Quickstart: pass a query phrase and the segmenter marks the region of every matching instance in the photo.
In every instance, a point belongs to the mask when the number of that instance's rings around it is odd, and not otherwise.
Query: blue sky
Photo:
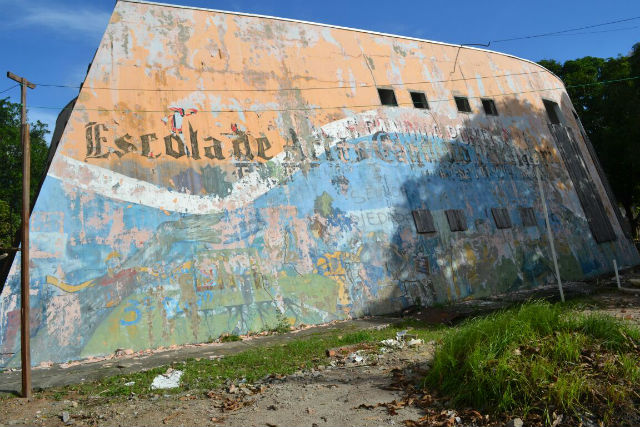
[[[640,0],[610,0],[606,2],[591,0],[520,1],[516,0],[452,1],[396,0],[392,1],[362,0],[175,0],[168,3],[243,12],[263,14],[363,29],[453,43],[484,43],[495,40],[544,33],[640,16]],[[114,6],[115,0],[0,0],[4,18],[0,30],[0,39],[4,52],[0,59],[0,92],[14,83],[5,77],[6,70],[22,75],[36,83],[80,85],[102,36]],[[640,42],[640,19],[556,36],[491,44],[492,49],[532,60],[553,59],[561,61],[589,55],[607,57],[628,53],[635,42]],[[47,122],[52,132],[59,109],[41,109],[36,106],[61,108],[77,94],[77,90],[39,87],[28,92],[29,119]],[[1,99],[9,95],[14,102],[19,102],[19,88],[0,94]]]

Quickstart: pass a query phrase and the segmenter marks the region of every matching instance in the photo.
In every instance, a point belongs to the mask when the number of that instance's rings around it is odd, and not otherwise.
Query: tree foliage
[[[11,247],[14,243],[14,238],[19,228],[21,220],[22,188],[22,147],[20,138],[21,118],[21,104],[13,103],[5,99],[0,99],[0,166],[0,217],[0,248]],[[31,185],[30,191],[32,204],[43,175],[48,154],[48,147],[44,137],[49,133],[46,124],[38,121],[30,124],[31,164]]]
[[[614,58],[598,58],[589,56],[560,63],[554,60],[543,60],[538,62],[560,77],[568,88],[568,92],[587,134],[595,149],[617,199],[630,223],[634,237],[638,240],[640,233],[640,79],[620,81],[619,80],[640,76],[640,43],[636,43],[628,55]]]

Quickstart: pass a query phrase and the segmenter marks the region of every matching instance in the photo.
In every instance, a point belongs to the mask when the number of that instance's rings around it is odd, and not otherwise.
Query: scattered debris
[[[135,381],[132,381],[125,383],[124,386],[133,386],[135,383]]]
[[[231,412],[254,403],[254,401],[246,401],[241,397],[237,399],[225,398],[221,403],[216,406],[224,412]]]
[[[424,344],[424,341],[421,339],[411,339],[407,342],[407,346],[409,347],[413,347],[418,346]]]
[[[512,419],[507,423],[505,427],[523,427],[523,423],[522,419],[518,418],[513,418],[515,419]],[[557,425],[554,421],[554,427]],[[563,417],[558,418],[561,420],[562,418]]]
[[[134,351],[131,349],[122,349],[120,348],[115,350],[115,357],[121,357],[126,355],[130,355],[134,354]]]
[[[326,352],[327,357],[334,358],[343,358],[347,357],[351,354],[360,350],[374,351],[375,345],[368,343],[359,343],[335,348],[327,349]]]
[[[155,377],[151,385],[151,390],[160,389],[168,389],[175,388],[179,387],[180,381],[183,371],[176,370],[169,368],[165,374],[161,374]]]
[[[162,420],[163,424],[167,424],[173,419],[179,416],[179,415],[183,415],[183,413],[178,411],[166,417]]]
[[[63,411],[61,415],[61,418],[63,423],[67,423],[70,419],[70,415],[68,411]]]
[[[346,358],[346,362],[351,363],[358,364],[362,364],[365,360],[360,351],[358,351],[348,355]]]
[[[385,347],[390,348],[394,348],[398,349],[403,347],[404,345],[403,341],[400,341],[396,339],[386,339],[379,342]]]

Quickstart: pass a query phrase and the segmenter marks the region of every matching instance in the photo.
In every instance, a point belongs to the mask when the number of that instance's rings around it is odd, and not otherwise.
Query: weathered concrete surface
[[[224,333],[244,333],[274,326],[280,314],[293,324],[313,324],[397,311],[418,302],[423,305],[546,285],[554,278],[533,166],[541,168],[563,279],[576,280],[610,271],[614,257],[621,266],[639,263],[638,253],[624,235],[573,114],[571,103],[559,79],[535,63],[494,52],[299,22],[122,0],[118,2],[62,135],[31,217],[32,360],[35,365],[111,354],[118,348],[143,349],[208,341]],[[19,364],[19,262],[16,258],[0,298],[0,367]],[[434,232],[418,234],[411,214],[428,209],[433,219]],[[394,88],[399,106],[381,106],[377,87]],[[467,229],[452,232],[446,214],[450,209],[462,214]],[[413,108],[409,90],[425,92],[430,109]],[[542,99],[556,102],[560,123],[551,126]],[[494,99],[499,116],[485,115],[480,98]],[[497,229],[494,209],[504,209],[511,227]],[[458,112],[453,96],[468,96],[471,112]],[[532,208],[531,224],[522,223],[521,208]],[[591,230],[602,230],[597,243]]]

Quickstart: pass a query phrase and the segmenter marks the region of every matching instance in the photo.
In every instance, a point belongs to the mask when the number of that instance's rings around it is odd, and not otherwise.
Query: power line
[[[581,35],[594,34],[605,33],[623,31],[639,28],[640,28],[640,26],[635,26],[631,27],[627,27],[608,30],[593,31],[576,33],[569,33],[553,35],[556,36],[568,36]]]
[[[118,88],[68,85],[35,83],[40,87],[69,88],[80,89],[78,88],[97,90],[130,91],[172,92],[194,92],[198,91],[203,92],[260,92],[283,91],[325,90],[336,89],[351,89],[372,87],[376,87],[376,84],[363,83],[350,85],[313,87],[291,87],[263,89],[240,89],[230,88],[210,89],[204,88],[190,89],[140,88]],[[547,73],[547,70],[538,70],[534,71],[496,75],[461,78],[426,81],[419,81],[403,83],[389,83],[388,86],[403,86],[429,83],[429,84],[471,80],[516,76],[532,74]]]
[[[37,83],[39,87],[68,88],[78,89],[83,88],[95,90],[136,91],[167,92],[192,91],[210,92],[257,92],[280,91],[315,90],[348,89],[372,87],[377,86],[370,84],[364,83],[347,86],[334,86],[312,87],[302,88],[296,87],[265,89],[208,89],[204,88],[192,89],[162,89],[158,88],[154,89],[144,88],[117,88],[59,84]],[[491,41],[486,44],[476,43],[467,43],[459,45],[460,48],[464,46],[481,46],[488,47],[493,43],[499,43],[503,42],[536,38],[561,35],[572,35],[600,33],[626,30],[638,27],[623,28],[601,31],[568,34],[576,31],[599,27],[636,20],[640,19],[640,16],[628,18],[596,24],[551,32],[525,36],[494,40]],[[452,81],[460,81],[490,78],[503,77],[546,72],[546,70],[539,70],[539,71],[475,77],[440,80],[441,81],[423,81],[404,83],[392,83],[391,86],[397,86],[427,83],[442,83]]]
[[[270,109],[254,109],[244,110],[240,109],[200,110],[201,112],[210,113],[252,113],[298,111],[309,111],[335,109],[367,108],[380,107],[380,104],[372,104],[368,105],[335,106],[327,107],[297,107]],[[560,90],[571,88],[583,87],[614,83],[640,79],[640,76],[626,78],[609,80],[598,82],[564,86],[566,87],[559,87],[502,93],[498,94],[478,96],[468,96],[467,98],[474,99],[489,98],[519,94],[551,91]],[[159,110],[139,110],[95,108],[74,108],[74,110],[81,111],[115,112],[128,113],[167,113],[167,109]],[[58,107],[39,106],[33,106],[29,108],[42,109],[49,109],[62,110]],[[431,103],[436,103],[454,100],[452,98],[442,98],[444,99],[428,100]],[[398,105],[413,105],[413,103],[398,103]]]
[[[16,84],[4,90],[0,91],[0,94],[7,92],[10,90],[15,88],[19,86],[19,84]]]
[[[498,43],[511,41],[528,39],[544,37],[562,34],[582,30],[604,26],[609,25],[636,20],[640,18],[639,16],[602,23],[568,29],[546,33],[525,36],[494,40],[488,43]]]

